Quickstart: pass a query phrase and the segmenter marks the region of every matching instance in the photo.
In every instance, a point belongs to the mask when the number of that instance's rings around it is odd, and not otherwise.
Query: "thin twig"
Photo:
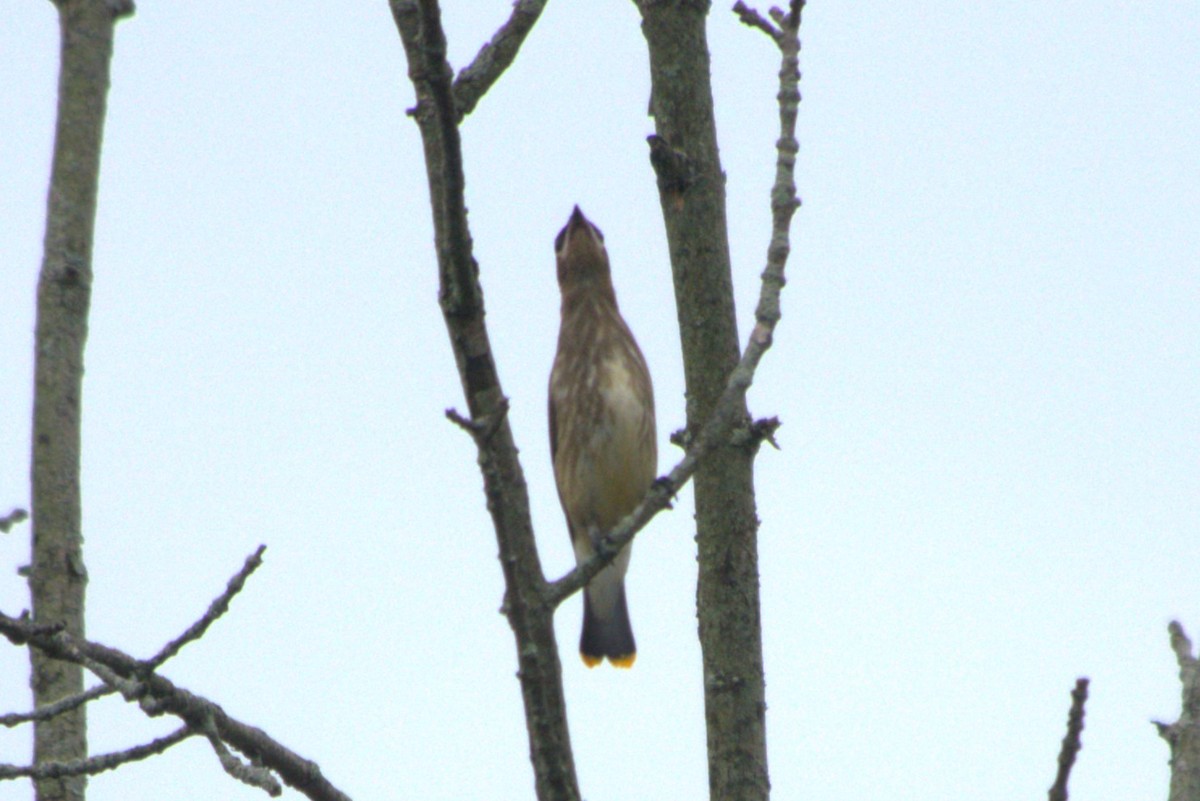
[[[515,59],[526,37],[533,28],[548,0],[517,0],[509,18],[497,31],[489,42],[483,46],[470,65],[459,72],[452,85],[458,122],[471,113],[479,101]]]
[[[162,648],[156,655],[143,663],[145,672],[153,671],[178,653],[187,643],[200,639],[211,625],[227,611],[231,601],[243,588],[246,580],[262,564],[262,555],[267,546],[261,544],[252,555],[247,557],[242,568],[228,581],[225,591],[214,600],[201,618],[190,626],[185,632]]]
[[[777,41],[782,51],[779,98],[780,110],[780,135],[777,141],[776,179],[771,191],[772,233],[756,313],[756,323],[738,364],[731,373],[712,416],[689,445],[684,457],[670,472],[656,481],[636,508],[597,543],[595,555],[546,587],[546,601],[554,607],[583,587],[612,560],[657,513],[669,507],[671,498],[690,480],[703,458],[714,449],[727,441],[732,430],[745,422],[737,412],[752,382],[759,362],[772,343],[774,329],[780,318],[780,295],[785,282],[784,271],[790,252],[790,223],[800,203],[796,196],[795,165],[799,146],[795,132],[800,96],[798,86],[800,75],[798,66],[800,11],[804,3],[797,2],[792,5],[794,13],[783,19],[787,24]]]
[[[83,665],[130,697],[138,700],[144,710],[153,710],[153,714],[170,714],[180,718],[194,731],[202,732],[206,717],[211,717],[221,740],[273,771],[286,783],[313,801],[351,801],[348,797],[329,782],[315,763],[293,752],[259,729],[245,724],[227,715],[221,707],[176,685],[157,673],[144,674],[144,663],[119,650],[81,638],[75,638],[63,630],[39,625],[0,613],[0,633],[15,644],[27,644],[52,658]]]
[[[747,6],[742,0],[738,0],[733,7],[733,11],[738,15],[741,21],[748,26],[759,29],[765,33],[778,44],[783,35],[782,31],[762,16],[758,11]]]
[[[1171,647],[1176,656],[1183,684],[1195,684],[1198,662],[1193,652],[1193,645],[1179,621],[1171,621],[1168,627]]]
[[[16,525],[22,522],[28,518],[28,512],[22,508],[15,508],[6,515],[0,518],[0,533],[7,533]]]
[[[510,424],[502,413],[506,402],[488,337],[483,300],[465,207],[463,159],[457,103],[446,58],[447,48],[437,0],[388,0],[403,45],[418,104],[410,113],[419,127],[424,150],[439,274],[439,298],[467,403],[467,419],[480,423],[495,420],[496,428],[486,437],[475,437],[488,510],[492,518],[505,584],[504,612],[516,640],[519,680],[526,713],[530,760],[534,769],[537,798],[578,799],[579,795],[566,720],[566,706],[551,609],[543,601],[544,576],[533,534],[528,491]]]
[[[24,723],[48,719],[93,700],[113,693],[116,689],[106,684],[101,684],[84,691],[43,706],[26,713],[11,713],[0,716],[0,725],[11,728]]]
[[[453,408],[446,409],[444,413],[447,419],[468,433],[475,441],[478,446],[483,447],[497,431],[507,416],[510,407],[507,398],[501,398],[500,407],[497,411],[478,420],[469,419]]]
[[[1081,748],[1081,736],[1084,726],[1084,709],[1088,695],[1089,679],[1080,677],[1071,693],[1072,702],[1069,713],[1067,731],[1063,739],[1058,760],[1058,768],[1056,778],[1048,794],[1049,801],[1068,801],[1068,780],[1077,755]]]
[[[95,775],[133,761],[138,761],[163,752],[195,734],[186,724],[170,734],[147,743],[120,751],[64,763],[54,762],[45,762],[27,766],[6,765],[0,764],[0,780],[26,777],[36,779],[81,775]]]
[[[230,752],[222,740],[211,714],[207,714],[203,717],[201,732],[208,740],[225,772],[242,783],[264,790],[269,796],[276,797],[282,794],[282,788],[276,778],[266,769],[245,763]]]

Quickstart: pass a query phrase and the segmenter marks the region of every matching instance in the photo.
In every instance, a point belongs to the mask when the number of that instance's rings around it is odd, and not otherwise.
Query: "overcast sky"
[[[781,417],[780,451],[764,449],[757,464],[770,767],[775,799],[1039,798],[1050,784],[1075,677],[1094,680],[1072,797],[1094,801],[1166,798],[1168,750],[1149,722],[1178,716],[1178,682],[1165,624],[1175,616],[1200,639],[1200,19],[1195,2],[811,3],[803,26],[800,193],[782,321],[749,398],[754,415]],[[439,311],[424,167],[401,46],[385,3],[143,3],[118,29],[104,151],[84,392],[84,523],[90,636],[144,657],[190,624],[260,542],[267,560],[223,620],[163,672],[312,759],[354,799],[533,798],[512,635],[498,611],[503,586],[471,441],[442,417],[464,402]],[[619,299],[656,381],[662,474],[681,455],[666,439],[684,420],[682,374],[665,240],[647,148],[648,63],[633,3],[552,1],[516,62],[464,125],[468,204],[493,343],[524,464],[544,566],[555,577],[573,562],[550,471],[544,399],[559,319],[552,241],[576,202],[605,233]],[[587,670],[576,657],[581,605],[573,598],[556,619],[578,772],[587,799],[704,798],[707,790],[690,497],[638,535],[627,587],[640,656],[633,671]],[[33,314],[52,138],[58,53],[56,12],[50,2],[6,2],[0,33],[0,507],[27,505]],[[741,331],[748,332],[768,239],[778,60],[774,46],[719,5],[709,26]],[[223,775],[206,744],[194,740],[157,759],[90,780],[91,801],[262,798]],[[451,61],[461,68],[509,13],[506,0],[446,0]],[[94,752],[123,748],[174,728],[112,698],[88,713]],[[29,525],[0,538],[0,610],[25,608]],[[25,653],[0,647],[0,711],[28,708]],[[0,762],[26,762],[30,734],[0,730]]]

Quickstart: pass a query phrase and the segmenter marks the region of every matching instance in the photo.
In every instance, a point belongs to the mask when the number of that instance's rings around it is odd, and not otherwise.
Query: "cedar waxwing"
[[[602,233],[576,208],[555,241],[558,280],[562,296],[560,333],[549,385],[549,422],[552,460],[559,495],[578,564],[593,556],[595,542],[635,508],[655,478],[657,463],[655,413],[652,385],[646,362],[618,309]],[[624,580],[630,557],[629,545],[584,588],[584,617],[579,652],[589,668],[606,658],[617,667],[631,667],[637,654],[627,608]]]

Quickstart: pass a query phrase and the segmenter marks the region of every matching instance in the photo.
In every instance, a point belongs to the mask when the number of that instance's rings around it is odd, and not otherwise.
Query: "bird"
[[[576,207],[555,240],[557,276],[561,294],[561,321],[557,347],[549,382],[549,429],[552,460],[558,495],[564,512],[577,564],[582,564],[595,553],[597,541],[633,510],[656,478],[657,452],[653,387],[645,359],[619,310],[602,232]],[[584,614],[579,648],[583,662],[593,668],[607,658],[616,667],[631,668],[636,657],[636,645],[628,612],[624,581],[630,558],[630,544],[584,588]]]

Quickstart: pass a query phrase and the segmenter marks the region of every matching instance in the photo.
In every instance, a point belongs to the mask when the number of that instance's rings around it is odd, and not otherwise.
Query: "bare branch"
[[[742,23],[750,27],[759,29],[765,33],[778,44],[783,36],[782,31],[765,18],[760,15],[758,11],[747,6],[742,0],[738,0],[733,7],[733,11],[738,15]]]
[[[132,0],[104,0],[105,4],[113,16],[114,20],[118,20],[133,15],[136,9],[135,4]]]
[[[10,513],[0,518],[0,533],[7,533],[16,525],[24,521],[28,518],[28,513],[25,509],[19,508],[14,508]]]
[[[1168,801],[1192,801],[1200,796],[1200,664],[1193,652],[1193,646],[1179,621],[1171,621],[1168,628],[1171,647],[1176,656],[1181,684],[1182,709],[1179,719],[1174,723],[1155,722],[1159,734],[1168,743],[1171,753],[1171,777]]]
[[[48,719],[86,703],[119,690],[128,700],[136,700],[143,695],[143,686],[139,681],[123,679],[105,666],[80,654],[78,663],[86,666],[104,680],[104,684],[41,707],[29,713],[13,713],[0,716],[0,725],[11,727],[28,722]],[[152,671],[179,652],[186,643],[200,639],[212,623],[227,611],[231,600],[244,586],[245,581],[260,565],[265,546],[260,546],[246,561],[241,570],[229,581],[226,589],[210,606],[204,615],[185,632],[162,649],[155,657],[142,663],[142,673]],[[145,699],[148,714],[155,714],[153,699]],[[77,766],[83,764],[79,759],[68,764]]]
[[[248,764],[234,756],[223,743],[211,715],[205,715],[202,724],[202,732],[214,750],[223,769],[232,777],[246,784],[263,790],[272,797],[277,797],[282,794],[282,789],[277,779],[266,769]]]
[[[41,720],[45,720],[101,697],[112,694],[116,689],[103,683],[88,690],[59,700],[53,703],[45,705],[27,713],[13,713],[0,715],[0,725],[10,728],[25,723]]]
[[[496,427],[485,437],[475,437],[488,508],[493,522],[506,589],[503,610],[514,633],[536,790],[539,800],[580,798],[566,721],[566,708],[553,625],[553,610],[543,599],[545,580],[533,535],[528,492],[509,423],[503,413],[506,402],[492,354],[465,207],[462,147],[444,33],[436,0],[388,0],[406,55],[409,76],[416,91],[417,104],[411,113],[420,130],[424,150],[439,271],[439,299],[468,406],[470,425],[496,420]]]
[[[116,768],[127,763],[141,760],[163,752],[195,734],[188,726],[183,726],[170,734],[147,743],[120,751],[65,763],[53,762],[40,763],[28,766],[0,765],[0,780],[28,777],[33,779],[56,778],[67,776],[94,775]]]
[[[1067,801],[1069,777],[1077,755],[1081,748],[1081,736],[1084,726],[1084,709],[1088,695],[1089,679],[1082,677],[1077,680],[1071,695],[1072,701],[1068,717],[1067,731],[1062,743],[1058,760],[1058,768],[1056,778],[1048,794],[1049,801]]]
[[[494,435],[506,418],[510,407],[507,398],[502,398],[500,408],[489,416],[478,420],[472,420],[465,417],[455,409],[449,408],[445,410],[445,417],[468,433],[481,448]]]
[[[170,714],[180,718],[194,731],[203,732],[209,717],[221,740],[280,776],[284,782],[314,801],[350,801],[348,797],[329,782],[323,775],[318,765],[291,751],[261,730],[232,718],[219,706],[176,685],[156,673],[144,673],[144,663],[121,651],[83,638],[74,637],[59,627],[41,626],[0,613],[0,633],[15,644],[27,644],[51,658],[83,665],[120,690],[127,698],[136,699],[148,715]]]
[[[214,600],[201,618],[190,626],[185,632],[162,648],[155,656],[143,663],[145,671],[153,671],[178,653],[187,643],[200,639],[211,625],[227,611],[231,601],[243,588],[246,580],[262,563],[262,555],[267,546],[261,545],[247,558],[241,570],[230,579],[224,592]]]
[[[469,434],[474,438],[478,433],[478,426],[472,421],[453,408],[447,408],[444,413],[447,419]]]
[[[1180,669],[1180,677],[1183,684],[1190,686],[1197,684],[1198,661],[1193,652],[1193,645],[1179,621],[1171,621],[1168,628],[1171,647],[1176,656],[1178,665]]]
[[[479,101],[515,59],[523,42],[537,21],[548,0],[516,0],[510,17],[479,52],[471,64],[459,72],[452,86],[458,122],[471,113]]]
[[[52,636],[57,636],[63,638],[63,650],[70,655],[66,660],[81,665],[90,671],[105,683],[119,693],[128,701],[138,701],[144,695],[145,687],[136,677],[125,677],[120,675],[106,664],[81,651],[75,647],[69,634],[63,630]]]

